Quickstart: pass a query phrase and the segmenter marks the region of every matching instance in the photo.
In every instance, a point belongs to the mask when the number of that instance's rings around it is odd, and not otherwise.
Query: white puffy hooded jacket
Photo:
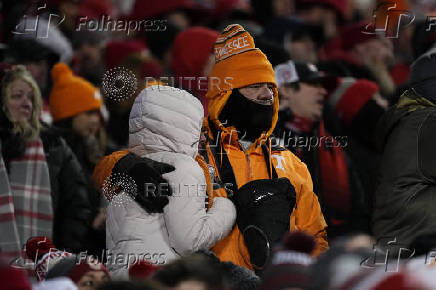
[[[205,207],[206,183],[203,171],[194,158],[197,154],[203,115],[201,102],[186,91],[166,86],[150,86],[142,91],[136,99],[130,114],[129,125],[129,150],[139,156],[170,164],[175,167],[175,171],[162,175],[170,184],[173,193],[162,213],[149,214],[132,199],[121,195],[122,201],[112,201],[107,210],[107,238],[108,258],[107,267],[115,277],[126,277],[129,265],[140,259],[144,259],[156,264],[163,264],[184,254],[201,249],[208,249],[228,234],[234,225],[236,213],[233,203],[226,198],[216,197],[211,208],[207,212]]]

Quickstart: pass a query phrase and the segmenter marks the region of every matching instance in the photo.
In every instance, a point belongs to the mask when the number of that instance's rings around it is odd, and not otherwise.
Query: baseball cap
[[[326,79],[326,75],[322,72],[319,71],[317,67],[313,64],[308,62],[304,62],[300,61],[296,62],[289,60],[288,62],[277,65],[274,69],[276,78],[277,86],[279,87],[284,84],[294,83],[298,82],[313,83],[323,83]]]

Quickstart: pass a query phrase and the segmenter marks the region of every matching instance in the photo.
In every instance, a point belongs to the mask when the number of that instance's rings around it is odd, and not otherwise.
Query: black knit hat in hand
[[[172,195],[171,189],[167,181],[161,175],[175,170],[175,168],[171,165],[155,161],[148,158],[138,156],[132,153],[129,153],[118,161],[113,168],[112,173],[121,173],[126,174],[135,181],[137,188],[137,192],[133,194],[135,201],[149,213],[159,213],[163,212],[163,208],[168,204],[168,196]]]

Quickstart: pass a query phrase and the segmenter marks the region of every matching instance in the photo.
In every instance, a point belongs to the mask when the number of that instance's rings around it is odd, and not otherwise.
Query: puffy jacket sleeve
[[[305,164],[293,156],[295,166],[293,175],[290,179],[295,188],[297,197],[296,206],[291,215],[291,229],[302,230],[307,232],[316,237],[317,245],[313,254],[317,256],[328,249],[327,234],[326,230],[327,226],[317,197],[313,190],[313,183],[309,172]]]
[[[217,197],[213,200],[213,204],[207,212],[205,207],[206,191],[206,181],[202,170],[192,159],[192,164],[181,166],[176,166],[176,171],[163,176],[169,180],[174,194],[169,199],[169,203],[164,209],[164,215],[166,226],[168,230],[170,245],[174,250],[180,254],[187,252],[196,251],[200,249],[209,249],[226,236],[231,230],[235,222],[236,215],[236,211],[232,202],[226,198],[221,197]]]
[[[324,219],[318,199],[316,195],[313,191],[313,186],[312,179],[306,165],[302,162],[290,151],[286,150],[287,151],[282,151],[286,166],[286,174],[294,187],[297,195],[297,201],[294,209],[291,215],[291,230],[301,230],[315,236],[317,243],[313,256],[317,256],[328,249],[327,234],[327,225]],[[280,170],[278,173],[283,171]]]

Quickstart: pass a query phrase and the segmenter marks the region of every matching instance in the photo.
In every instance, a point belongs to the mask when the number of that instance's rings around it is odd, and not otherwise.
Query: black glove
[[[272,246],[281,240],[283,236],[290,228],[290,216],[296,201],[296,193],[294,188],[288,178],[275,178],[273,179],[264,179],[251,181],[237,190],[233,198],[237,211],[237,224],[240,230],[243,235],[245,244],[250,254],[251,262],[255,268],[262,268],[266,263],[270,255]]]
[[[168,204],[168,196],[172,195],[171,189],[167,181],[161,175],[176,170],[172,165],[155,161],[148,158],[138,156],[132,153],[129,153],[118,161],[114,167],[111,173],[124,173],[134,180],[137,187],[137,192],[132,194],[136,202],[149,213],[159,213],[163,212],[163,208]]]

